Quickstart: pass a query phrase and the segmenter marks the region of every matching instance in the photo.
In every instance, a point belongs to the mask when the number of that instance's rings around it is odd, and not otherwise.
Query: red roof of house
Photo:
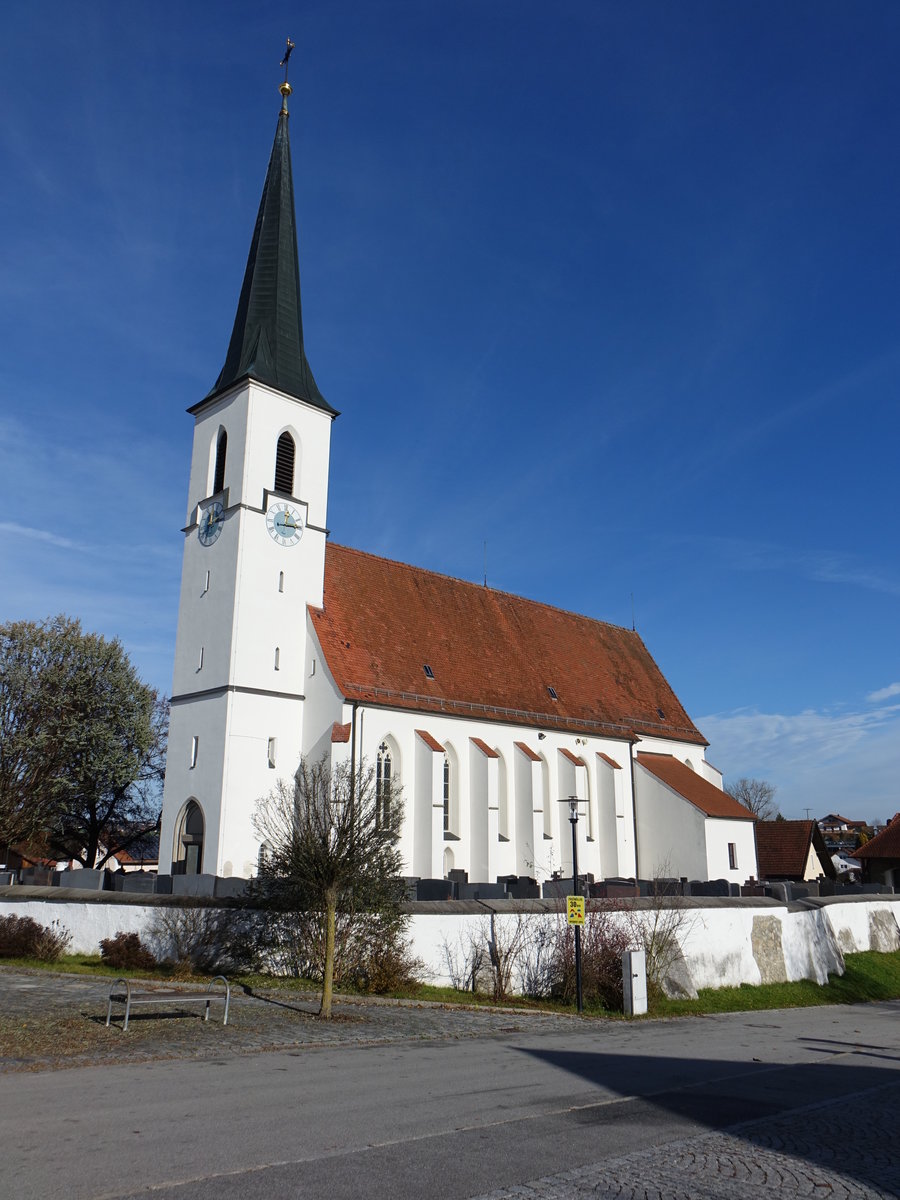
[[[899,812],[883,830],[864,845],[853,851],[853,857],[858,859],[869,858],[900,859],[900,814]]]
[[[755,815],[729,795],[705,779],[679,760],[670,755],[640,752],[636,756],[636,761],[673,790],[710,817],[734,819],[756,820]]]
[[[759,821],[756,827],[758,873],[760,879],[774,878],[803,879],[811,845],[816,843],[822,873],[833,876],[834,868],[822,842],[817,823],[811,820],[781,820],[777,821]]]
[[[309,610],[328,666],[344,697],[390,707],[504,721],[535,727],[576,729],[626,738],[634,732],[706,744],[636,632],[534,601],[329,543],[326,548],[324,607]]]

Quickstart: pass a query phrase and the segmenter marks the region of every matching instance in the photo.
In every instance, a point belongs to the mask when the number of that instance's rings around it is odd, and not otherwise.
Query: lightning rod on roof
[[[635,613],[634,594],[632,591],[631,595],[632,617],[632,631],[635,631]]]
[[[487,543],[486,539],[483,543],[483,584],[486,589],[487,586]]]

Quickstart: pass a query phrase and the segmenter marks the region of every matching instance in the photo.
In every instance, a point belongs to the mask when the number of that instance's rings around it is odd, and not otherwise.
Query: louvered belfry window
[[[219,434],[217,445],[214,478],[213,495],[217,494],[224,490],[225,468],[227,448],[227,436],[226,432],[223,428]]]
[[[274,490],[289,495],[293,495],[294,479],[295,450],[294,441],[290,434],[286,432],[280,435],[277,442],[274,486]]]

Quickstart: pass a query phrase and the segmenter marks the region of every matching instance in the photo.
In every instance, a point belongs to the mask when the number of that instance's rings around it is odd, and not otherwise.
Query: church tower
[[[306,606],[322,604],[331,423],[337,414],[319,392],[304,351],[298,257],[288,125],[289,83],[281,84],[282,104],[225,364],[210,393],[190,410],[195,420],[184,549],[159,859],[161,872],[250,876],[258,864],[247,856],[258,842],[251,825],[257,799],[269,792],[279,777],[292,774],[301,759],[307,631]]]

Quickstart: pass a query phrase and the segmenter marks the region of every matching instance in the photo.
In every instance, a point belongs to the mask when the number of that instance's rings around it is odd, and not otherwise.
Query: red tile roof
[[[605,753],[601,752],[598,752],[598,756],[613,768],[618,770],[622,769],[619,763]]]
[[[331,741],[334,744],[349,742],[351,737],[351,723],[343,724],[336,721],[332,724]]]
[[[586,765],[583,758],[577,755],[569,749],[562,747],[559,752],[575,765],[580,766],[584,766]]]
[[[782,820],[778,821],[759,821],[756,826],[758,874],[760,879],[789,879],[800,880],[804,877],[811,844],[815,845],[819,857],[821,872],[834,878],[835,872],[816,823],[811,820]]]
[[[426,731],[417,729],[415,732],[432,751],[443,753],[444,749],[440,742],[432,735]]]
[[[525,756],[533,762],[537,762],[541,761],[540,756],[531,748],[525,743],[517,740],[514,744]]]
[[[864,845],[853,851],[853,857],[859,859],[868,858],[900,859],[900,814],[899,812],[883,830]]]
[[[499,754],[488,745],[481,739],[477,737],[471,737],[470,740],[487,758],[499,758]]]
[[[636,632],[523,598],[329,543],[326,548],[324,605],[309,611],[329,669],[345,698],[391,707],[502,721],[539,728],[563,728],[627,738],[633,733],[664,736],[706,745]],[[425,675],[424,664],[432,666],[434,680]]]
[[[641,752],[636,755],[636,761],[673,790],[710,817],[734,819],[756,820],[755,815],[734,799],[698,774],[679,760],[670,755]]]

